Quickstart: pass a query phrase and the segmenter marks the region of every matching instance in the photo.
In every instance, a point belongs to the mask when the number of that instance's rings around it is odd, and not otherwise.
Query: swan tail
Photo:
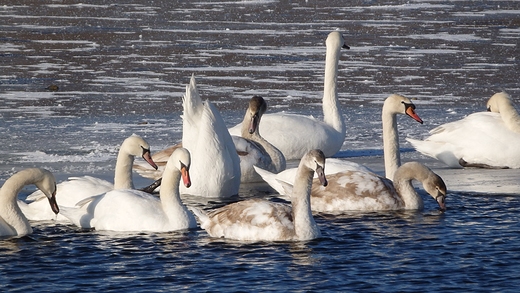
[[[193,74],[190,80],[190,84],[186,86],[186,91],[183,97],[183,119],[187,120],[190,123],[194,123],[194,121],[191,121],[190,118],[199,116],[198,114],[203,104],[198,91],[196,81],[194,74]]]
[[[268,171],[263,169],[256,166],[253,166],[254,170],[261,176],[264,181],[278,193],[284,195],[285,193],[283,186],[276,177],[277,174]]]
[[[415,149],[422,154],[441,161],[452,168],[462,168],[460,161],[462,158],[457,154],[456,147],[450,144],[442,142],[438,142],[425,140],[425,141],[408,138],[405,139],[410,142]]]
[[[206,222],[209,221],[209,217],[208,216],[204,211],[199,208],[195,207],[189,207],[189,208],[193,213],[199,221],[201,224]]]
[[[93,217],[84,210],[86,209],[82,209],[75,207],[71,207],[59,206],[60,212],[60,214],[67,218],[70,221],[75,225],[81,228],[92,228],[91,221]]]

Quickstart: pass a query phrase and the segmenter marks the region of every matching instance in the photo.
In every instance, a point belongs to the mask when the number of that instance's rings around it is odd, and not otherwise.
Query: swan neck
[[[389,179],[393,179],[395,172],[401,164],[400,157],[399,144],[399,140],[396,115],[397,114],[388,112],[383,106],[382,118],[383,138],[383,146],[385,169],[385,176]]]
[[[35,178],[28,177],[24,171],[15,174],[5,181],[0,190],[0,217],[4,219],[7,224],[13,229],[13,235],[24,235],[32,233],[32,229],[27,219],[26,219],[17,203],[17,196],[24,186],[35,183]]]
[[[300,163],[295,179],[295,181],[291,198],[294,225],[296,238],[300,240],[307,240],[316,238],[320,233],[312,214],[310,203],[310,194],[314,172],[314,171],[304,166]]]
[[[505,108],[500,110],[500,114],[502,119],[506,125],[508,129],[517,133],[520,133],[520,117],[515,109],[512,104],[508,104]]]
[[[121,149],[118,154],[115,170],[114,185],[114,189],[134,189],[132,177],[132,168],[134,160],[134,156],[131,155]]]
[[[346,130],[341,111],[340,112],[337,90],[337,85],[338,65],[341,47],[327,47],[325,65],[324,81],[323,106],[324,122],[329,125],[330,125],[336,130],[341,133],[345,133]]]
[[[422,198],[418,194],[413,186],[412,181],[414,179],[419,181],[422,183],[427,179],[427,175],[422,169],[412,168],[413,169],[405,168],[406,169],[401,168],[395,173],[395,177],[393,181],[396,191],[401,197],[405,205],[405,209],[422,209],[424,204]]]
[[[177,169],[169,168],[168,166],[164,169],[161,185],[160,194],[160,198],[161,204],[166,215],[170,218],[174,216],[179,214],[179,210],[186,210],[186,208],[183,204],[180,197],[179,189],[179,185],[181,178],[181,173]]]

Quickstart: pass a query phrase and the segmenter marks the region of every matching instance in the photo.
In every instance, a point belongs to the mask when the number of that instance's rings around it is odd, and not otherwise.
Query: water
[[[515,1],[351,1],[346,6],[343,1],[231,1],[227,2],[141,1],[22,1],[4,0],[0,9],[0,130],[0,182],[22,168],[37,166],[52,170],[60,182],[71,175],[91,175],[111,179],[118,146],[131,133],[143,135],[156,151],[181,139],[181,97],[191,74],[196,74],[202,96],[216,103],[230,127],[240,120],[248,98],[259,93],[269,101],[269,111],[290,111],[320,116],[325,37],[334,29],[342,30],[351,49],[342,53],[338,84],[348,130],[341,156],[367,164],[375,170],[382,172],[380,110],[384,97],[397,92],[416,99],[417,111],[426,124],[420,125],[401,117],[398,122],[401,136],[423,137],[432,127],[484,109],[486,99],[498,90],[507,90],[518,104],[519,76],[520,3]],[[518,225],[519,200],[516,189],[517,170],[467,170],[455,172],[414,152],[402,138],[403,161],[420,159],[445,177],[450,191],[445,214],[437,210],[435,202],[426,199],[424,212],[348,213],[338,216],[319,214],[315,216],[324,236],[320,239],[301,243],[244,243],[210,238],[201,230],[160,233],[125,234],[82,230],[53,222],[35,223],[32,236],[0,240],[0,287],[4,291],[71,291],[75,292],[130,291],[360,291],[415,292],[419,291],[482,292],[516,292],[520,268]],[[240,199],[255,196],[271,197],[269,188],[260,184],[241,187]],[[188,204],[216,207],[224,203],[218,200],[203,202],[187,197]],[[499,188],[507,183],[505,177],[515,179],[510,193]],[[484,193],[478,184],[484,185],[478,176],[491,176]],[[150,182],[135,175],[136,185],[143,186]],[[35,188],[30,186],[19,195],[22,199]],[[472,192],[461,192],[455,187],[474,187]],[[57,84],[59,91],[45,89]]]

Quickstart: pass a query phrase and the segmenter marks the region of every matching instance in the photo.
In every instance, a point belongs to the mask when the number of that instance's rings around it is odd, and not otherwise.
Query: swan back
[[[52,210],[56,214],[60,212],[56,200],[56,181],[52,173],[48,170],[37,168],[28,168],[17,173],[10,177],[4,184],[0,190],[0,236],[20,236],[32,233],[32,229],[26,217],[24,216],[17,203],[17,195],[25,185],[34,184],[43,192],[48,199]]]
[[[202,104],[196,85],[195,77],[193,75],[187,88],[183,101],[184,114],[183,112],[183,125],[182,146],[190,151],[192,158],[190,175],[194,181],[189,191],[181,185],[181,193],[201,196],[206,197],[229,197],[238,194],[241,176],[240,171],[240,161],[235,146],[231,137],[219,112],[212,103],[206,101]]]
[[[505,92],[500,92],[493,95],[488,101],[486,106],[488,111],[492,112],[499,113],[507,128],[517,133],[520,133],[520,116],[515,108],[510,95]]]
[[[436,200],[442,210],[446,210],[445,201],[447,190],[446,185],[440,176],[439,176],[426,166],[418,162],[409,162],[402,165],[395,173],[393,182],[394,186],[405,202],[405,209],[423,209],[423,204],[422,200],[413,187],[411,181],[415,179],[421,182],[426,192]]]

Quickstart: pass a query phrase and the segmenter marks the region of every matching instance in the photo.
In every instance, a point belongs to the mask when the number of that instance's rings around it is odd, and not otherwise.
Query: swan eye
[[[189,171],[189,168],[181,161],[179,161],[181,168],[180,167],[181,171],[183,168]]]
[[[415,105],[411,103],[407,103],[403,101],[402,102],[403,105],[404,103],[405,109],[411,108],[410,107],[414,110],[416,109],[416,106]]]

